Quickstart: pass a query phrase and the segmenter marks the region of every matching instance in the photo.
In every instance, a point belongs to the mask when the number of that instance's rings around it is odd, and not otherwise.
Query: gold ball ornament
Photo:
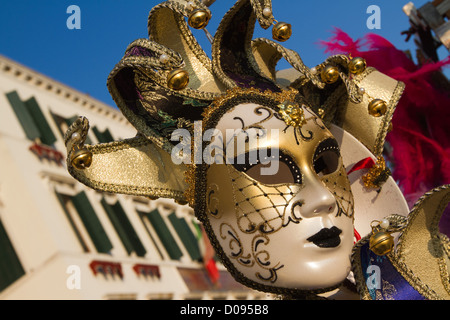
[[[83,149],[76,150],[73,154],[71,158],[71,162],[73,166],[77,169],[82,170],[88,168],[92,163],[92,158],[93,154],[85,148],[81,148]]]
[[[205,28],[208,24],[210,19],[211,19],[211,15],[207,10],[201,9],[196,9],[189,15],[188,20],[188,24],[193,28],[197,29],[201,29]]]
[[[386,102],[380,99],[375,99],[371,101],[368,106],[368,110],[369,114],[375,117],[379,117],[384,116],[387,111],[387,106]]]
[[[369,246],[370,250],[374,252],[377,255],[382,256],[387,254],[392,251],[392,250],[394,246],[394,240],[390,233],[385,231],[378,231],[372,235],[369,241]]]
[[[275,40],[282,42],[286,41],[291,37],[292,33],[292,25],[284,22],[277,22],[272,29],[272,35]]]
[[[334,83],[338,80],[339,76],[339,71],[336,67],[329,65],[328,64],[321,72],[321,77],[322,81],[328,84],[330,84]]]
[[[354,74],[359,74],[363,72],[366,69],[367,65],[366,61],[364,58],[358,57],[354,57],[350,62],[348,66],[349,67],[349,71]]]
[[[167,84],[170,89],[178,91],[183,89],[186,88],[189,83],[189,76],[188,72],[182,69],[176,69],[171,71],[168,75],[167,80]]]

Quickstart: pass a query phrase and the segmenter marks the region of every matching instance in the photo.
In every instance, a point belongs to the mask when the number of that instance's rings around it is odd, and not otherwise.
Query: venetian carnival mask
[[[202,212],[202,221],[211,228],[220,253],[236,277],[243,277],[242,282],[254,281],[256,286],[305,289],[306,290],[328,288],[340,283],[346,278],[350,269],[350,256],[353,243],[353,199],[337,141],[311,109],[292,92],[262,94],[255,90],[235,90],[229,95],[216,102],[204,120],[206,133],[210,127],[216,129],[207,148],[214,153],[215,160],[213,164],[197,166],[196,181],[205,181],[195,188],[196,211]]]
[[[395,183],[390,177],[387,192],[369,192],[346,172],[362,157],[380,158],[392,115],[403,90],[403,84],[388,77],[365,65],[364,61],[341,55],[333,56],[311,70],[306,67],[297,53],[269,39],[251,39],[256,20],[265,30],[275,23],[269,0],[238,0],[222,20],[212,42],[212,60],[208,57],[196,41],[189,28],[204,28],[211,17],[207,2],[174,0],[161,3],[152,9],[149,16],[149,38],[136,40],[128,46],[123,58],[112,71],[108,79],[108,88],[122,113],[137,128],[138,136],[126,140],[92,146],[84,145],[89,127],[88,119],[81,117],[70,127],[65,137],[68,154],[68,170],[75,179],[96,190],[157,198],[170,198],[183,205],[189,204],[202,224],[221,261],[236,280],[251,288],[263,291],[299,297],[305,294],[326,292],[336,287],[345,280],[351,269],[351,256],[357,228],[363,237],[371,233],[369,221],[382,216],[406,211],[403,202],[397,203]],[[383,165],[371,174],[368,185],[378,188],[389,178]],[[283,56],[293,67],[293,72],[280,79],[275,72],[275,64]],[[276,41],[286,41],[290,34],[289,24],[277,23],[273,29]],[[357,269],[357,279],[364,277]],[[388,209],[384,203],[393,203]]]

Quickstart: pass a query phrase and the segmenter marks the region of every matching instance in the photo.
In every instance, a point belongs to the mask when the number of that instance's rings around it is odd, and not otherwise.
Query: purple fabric
[[[131,56],[138,56],[155,57],[156,55],[156,54],[148,49],[142,47],[136,46],[129,50],[125,55],[126,57]]]
[[[362,272],[366,283],[368,279],[374,275],[373,273],[369,272],[371,266],[378,267],[380,271],[378,284],[371,282],[373,288],[367,288],[373,300],[377,299],[380,300],[425,300],[425,298],[410,285],[394,267],[386,256],[378,256],[369,249],[369,243],[367,243],[362,246],[360,251]]]
[[[248,24],[254,21],[254,13],[249,1],[242,6],[238,12],[232,18],[232,20],[223,34],[220,45],[221,56],[220,57],[220,63],[224,72],[241,87],[248,88],[252,87],[262,90],[270,90],[276,92],[281,91],[273,82],[263,77],[254,70],[248,59],[246,51],[248,43],[246,39],[247,32],[253,31],[254,26]]]
[[[440,221],[439,228],[440,228],[440,232],[444,234],[449,237],[450,237],[450,206],[446,206],[448,207],[445,209]]]

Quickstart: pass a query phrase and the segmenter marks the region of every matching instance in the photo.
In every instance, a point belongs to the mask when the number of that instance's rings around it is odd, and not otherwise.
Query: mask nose
[[[306,218],[334,213],[336,208],[336,198],[329,190],[322,181],[318,179],[319,178],[315,176],[306,180],[304,189],[299,193],[299,198],[301,205],[294,205],[292,209],[298,211],[294,216],[299,216]]]

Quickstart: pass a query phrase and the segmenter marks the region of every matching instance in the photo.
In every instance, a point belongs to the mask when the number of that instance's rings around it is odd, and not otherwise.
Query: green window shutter
[[[146,215],[154,228],[157,234],[167,251],[171,259],[175,260],[179,260],[183,254],[169,230],[163,219],[157,209],[147,214]]]
[[[0,220],[0,292],[2,291],[23,275],[26,274],[12,245],[4,227]]]
[[[105,210],[121,240],[128,254],[134,251],[137,255],[141,257],[145,256],[146,251],[133,227],[126,214],[126,213],[121,205],[118,201],[113,205],[108,204],[104,198],[102,198],[101,202]]]
[[[41,138],[41,134],[38,127],[36,125],[34,120],[27,107],[20,98],[16,91],[12,91],[14,92],[7,93],[6,96],[16,115],[25,133],[27,138],[31,140],[35,140],[37,138]]]
[[[59,193],[55,190],[54,192],[55,192],[57,198],[60,203],[63,210],[78,240],[84,252],[89,252],[89,249],[87,245],[83,239],[71,216],[66,206],[66,202],[63,195]]]
[[[82,192],[71,198],[77,211],[98,252],[103,253],[109,253],[113,247],[93,208],[84,192]]]
[[[161,259],[164,259],[164,257],[163,253],[162,253],[158,243],[156,243],[155,239],[148,227],[148,224],[144,221],[149,219],[146,218],[147,214],[136,209],[135,210],[139,217],[142,223],[142,224],[146,231],[151,241],[159,255]]]
[[[69,118],[64,118],[64,120],[69,128],[79,117],[80,116],[76,115],[74,116],[73,116]]]
[[[97,138],[100,143],[104,143],[113,142],[114,140],[109,130],[107,129],[105,129],[102,133],[97,127],[93,127],[93,129],[92,129]]]
[[[64,119],[58,115],[54,113],[50,110],[50,113],[62,137],[64,137],[64,134],[60,124],[60,119]]]
[[[48,123],[37,102],[35,98],[33,97],[24,102],[26,106],[41,134],[40,136],[41,142],[47,145],[51,145],[55,143],[56,138]]]
[[[168,216],[168,217],[176,231],[183,243],[185,247],[192,259],[197,261],[202,258],[196,237],[192,232],[184,218],[178,218],[174,212]]]

